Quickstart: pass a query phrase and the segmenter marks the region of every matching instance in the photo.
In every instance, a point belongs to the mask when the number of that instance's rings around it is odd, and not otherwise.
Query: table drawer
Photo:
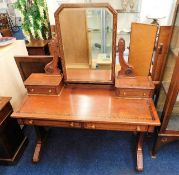
[[[105,130],[123,131],[134,131],[141,132],[146,131],[144,132],[148,131],[148,126],[133,125],[121,124],[111,124],[107,123],[109,124],[105,123],[85,123],[84,126],[85,129],[90,129]]]
[[[145,97],[147,98],[152,97],[153,93],[153,90],[147,89],[128,89],[116,88],[116,95],[120,97],[139,97],[144,98],[142,97],[146,98]]]
[[[51,95],[55,95],[59,94],[60,90],[60,87],[49,87],[35,86],[26,86],[27,90],[29,94],[44,94]]]
[[[104,130],[121,131],[129,131],[146,132],[153,132],[152,127],[151,130],[149,126],[135,125],[125,124],[121,124],[103,123],[95,123],[89,122],[85,123],[81,122],[67,121],[54,121],[40,120],[22,119],[18,119],[19,124],[29,125],[46,126],[60,127],[75,128],[93,129],[100,130]]]
[[[82,124],[80,122],[66,121],[53,121],[41,120],[25,119],[20,119],[18,120],[20,124],[28,125],[32,125],[45,126],[61,127],[76,128],[81,128]]]
[[[46,54],[44,48],[42,47],[37,47],[31,48],[33,47],[27,47],[28,54],[31,55],[45,55]]]

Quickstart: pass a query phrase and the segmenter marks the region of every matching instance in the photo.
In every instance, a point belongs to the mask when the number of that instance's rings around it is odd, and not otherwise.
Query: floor
[[[60,128],[51,128],[49,131],[48,137],[42,153],[41,161],[37,164],[33,164],[31,160],[33,152],[35,140],[35,135],[32,127],[29,126],[25,128],[25,133],[28,137],[30,141],[22,157],[16,166],[0,166],[0,175],[71,175],[128,175],[132,174],[149,175],[160,175],[158,174],[167,175],[171,174],[174,175],[179,175],[179,168],[178,164],[179,160],[179,142],[175,142],[165,146],[158,154],[157,159],[151,159],[150,154],[152,139],[151,141],[152,136],[146,136],[144,154],[144,173],[137,173],[135,170],[135,135],[132,133],[105,131],[98,131],[74,129]]]

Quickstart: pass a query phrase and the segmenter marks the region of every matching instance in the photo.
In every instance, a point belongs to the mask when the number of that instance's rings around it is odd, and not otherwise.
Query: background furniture
[[[23,81],[24,81],[33,73],[45,73],[45,70],[44,69],[47,64],[52,61],[53,57],[51,56],[15,56],[14,58],[16,62],[18,68]]]
[[[15,42],[7,46],[1,47],[0,48],[0,87],[0,96],[11,96],[12,98],[11,103],[14,109],[18,106],[24,97],[26,93],[26,90],[23,84],[23,82],[19,72],[16,64],[14,58],[15,55],[28,55],[27,52],[24,40],[16,40]]]
[[[179,104],[178,106],[179,98],[179,94],[178,96],[179,88],[179,36],[178,34],[179,30],[179,1],[177,1],[176,9],[173,22],[173,28],[171,40],[164,72],[162,83],[161,85],[159,97],[157,105],[157,109],[161,117],[162,124],[160,128],[158,128],[157,133],[156,140],[152,152],[153,156],[155,156],[157,151],[161,148],[160,147],[168,143],[179,139]]]
[[[47,40],[29,40],[31,41],[27,44],[26,45],[27,50],[29,55],[48,55],[50,54],[49,51],[48,45],[49,41]]]
[[[139,23],[133,23],[131,26],[131,32],[130,39],[131,37],[130,46],[130,50],[129,55],[128,62],[133,66],[134,70],[136,76],[149,76],[150,69],[152,60],[153,51],[156,39],[157,33],[157,29],[158,29],[156,25],[143,24]]]
[[[10,26],[9,25],[8,16],[5,14],[0,13],[0,34],[1,32],[2,36],[7,37],[11,37],[12,36],[12,32]]]
[[[27,143],[27,139],[23,134],[21,129],[16,119],[10,118],[10,116],[13,111],[10,101],[11,98],[5,97],[0,97],[0,164],[11,164],[16,163],[22,154]]]

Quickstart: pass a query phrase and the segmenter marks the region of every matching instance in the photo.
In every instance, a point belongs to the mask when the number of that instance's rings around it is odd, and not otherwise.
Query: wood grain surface
[[[151,60],[152,58],[153,52],[156,36],[157,30],[157,26],[155,25],[145,24],[137,23],[133,23],[132,26],[131,30],[130,43],[129,62],[129,64],[133,66],[135,75],[138,76],[148,76],[151,64]]]
[[[156,111],[153,104],[152,99],[135,99],[121,98],[117,98],[113,90],[103,89],[92,89],[69,87],[64,87],[64,88],[59,96],[28,96],[23,104],[20,109],[15,112],[12,116],[16,118],[33,119],[51,120],[68,121],[96,122],[105,122],[114,123],[150,125],[154,126],[160,124]]]

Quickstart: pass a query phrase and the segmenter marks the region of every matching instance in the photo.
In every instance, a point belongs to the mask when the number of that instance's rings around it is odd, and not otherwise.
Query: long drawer
[[[64,121],[46,120],[42,120],[24,119],[18,119],[18,120],[20,124],[29,125],[46,126],[59,127],[76,128],[90,129],[99,130],[105,130],[122,131],[129,131],[146,132],[153,132],[154,127],[150,127],[147,125],[138,125],[122,124],[106,123],[88,122],[84,122],[68,121]]]

